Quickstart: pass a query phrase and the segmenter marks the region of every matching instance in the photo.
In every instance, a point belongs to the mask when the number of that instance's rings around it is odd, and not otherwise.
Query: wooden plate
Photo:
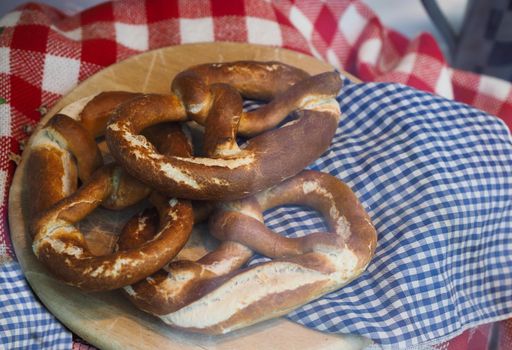
[[[90,343],[102,349],[267,349],[358,349],[368,344],[367,340],[353,336],[336,336],[313,331],[284,319],[271,320],[224,336],[204,336],[173,330],[154,317],[137,310],[117,291],[105,293],[85,293],[55,280],[38,262],[32,252],[26,225],[26,204],[28,200],[24,194],[25,162],[27,156],[26,151],[16,172],[10,191],[9,204],[9,224],[16,254],[27,279],[35,292],[46,306],[63,324]],[[246,44],[226,43],[184,45],[160,49],[135,56],[105,69],[86,80],[58,102],[41,121],[46,121],[65,105],[78,99],[105,90],[122,90],[161,93],[167,93],[173,75],[191,65],[209,62],[219,62],[245,59],[250,60],[278,60],[301,68],[311,73],[318,73],[332,69],[332,67],[311,57],[286,50]],[[88,220],[93,226],[100,222],[103,214],[99,213],[96,221]],[[100,241],[109,236],[100,234]],[[122,221],[122,217],[116,217],[113,221]],[[195,251],[193,245],[188,251]]]

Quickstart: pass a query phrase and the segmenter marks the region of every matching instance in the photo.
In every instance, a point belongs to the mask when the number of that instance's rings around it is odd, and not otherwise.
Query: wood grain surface
[[[16,254],[27,279],[35,292],[48,309],[67,327],[90,343],[101,349],[285,349],[359,349],[368,344],[368,340],[355,336],[337,336],[313,331],[284,319],[271,320],[224,336],[204,336],[171,329],[157,319],[136,309],[117,291],[105,293],[86,293],[55,280],[38,262],[32,252],[30,239],[27,232],[26,204],[29,200],[24,191],[25,163],[29,151],[25,151],[11,186],[9,200],[9,221],[12,239]],[[278,60],[301,68],[311,73],[317,73],[333,69],[329,65],[311,57],[287,50],[246,44],[228,43],[212,43],[208,44],[193,44],[164,48],[138,55],[104,69],[82,83],[57,103],[42,120],[43,123],[64,106],[80,98],[106,90],[123,90],[144,92],[167,93],[172,79],[176,73],[194,64],[240,60]],[[90,232],[87,237],[88,241],[109,246],[116,240],[111,231],[117,229],[129,214],[113,214],[105,210],[99,210],[81,227]],[[195,237],[183,255],[196,256],[204,253],[204,236],[196,230]],[[103,231],[94,228],[103,227]]]

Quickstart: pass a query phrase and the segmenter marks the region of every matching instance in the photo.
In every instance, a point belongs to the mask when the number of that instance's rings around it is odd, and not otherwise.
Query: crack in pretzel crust
[[[304,171],[298,175],[275,186],[246,199],[222,203],[210,218],[209,225],[211,234],[223,242],[218,248],[197,261],[173,261],[164,269],[136,284],[124,288],[125,294],[137,307],[158,317],[171,326],[195,332],[214,334],[223,334],[268,319],[280,316],[331,291],[340,288],[360,275],[366,268],[374,252],[376,244],[376,232],[368,216],[354,194],[347,185],[327,174],[311,171]],[[329,232],[317,232],[298,238],[285,238],[271,231],[264,225],[262,213],[267,209],[285,204],[306,205],[321,212],[327,220]],[[252,255],[253,251],[271,257],[272,261],[242,268]]]

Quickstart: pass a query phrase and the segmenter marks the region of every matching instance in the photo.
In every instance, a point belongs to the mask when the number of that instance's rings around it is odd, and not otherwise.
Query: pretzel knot
[[[272,188],[246,199],[224,203],[209,220],[210,233],[222,241],[218,248],[197,261],[174,261],[156,274],[124,289],[129,299],[140,308],[159,317],[171,326],[197,332],[217,334],[226,333],[271,318],[283,315],[294,309],[346,284],[362,273],[373,255],[376,244],[376,232],[368,216],[349,187],[330,175],[312,171],[306,171]],[[326,233],[317,232],[298,238],[285,238],[271,231],[264,225],[262,212],[267,209],[284,204],[306,205],[320,211],[326,218],[330,231]],[[252,255],[253,251],[271,257],[273,261],[258,264],[241,269]]]
[[[232,62],[234,63],[201,65],[180,73],[173,82],[171,95],[144,95],[124,103],[114,113],[106,130],[106,139],[113,156],[129,173],[163,193],[184,198],[206,200],[221,200],[242,198],[262,190],[298,173],[307,165],[318,158],[329,146],[336,130],[340,114],[339,105],[334,99],[342,84],[339,75],[333,71],[310,77],[303,71],[277,62]],[[144,128],[165,121],[182,121],[193,120],[205,126],[205,145],[207,157],[183,157],[163,155],[156,151],[140,133]],[[272,99],[268,104],[253,112],[243,112],[241,95],[249,98]],[[248,136],[257,135],[249,140],[242,150],[235,141],[238,134]],[[279,124],[290,113],[295,111],[297,119],[276,129],[268,130]]]
[[[138,202],[149,195],[151,189],[144,184],[128,175],[119,167],[112,164],[102,167],[103,159],[94,138],[103,133],[109,111],[122,101],[133,98],[134,94],[115,92],[84,99],[66,107],[38,131],[32,140],[28,162],[28,189],[31,196],[31,215],[34,219],[30,231],[33,236],[33,251],[40,261],[56,276],[69,284],[91,291],[114,289],[137,281],[158,270],[179,252],[189,237],[193,222],[190,202],[174,199],[168,200],[154,192],[149,200],[158,208],[160,216],[160,231],[156,237],[136,250],[119,251],[103,256],[94,256],[89,249],[83,235],[75,224],[100,205],[109,208],[120,209]],[[163,152],[186,156],[191,154],[191,146],[179,126],[161,125],[156,128],[150,128],[144,132]],[[93,103],[95,112],[84,118],[83,112],[91,109],[90,102],[105,100],[103,104]],[[77,191],[79,177],[83,184]]]

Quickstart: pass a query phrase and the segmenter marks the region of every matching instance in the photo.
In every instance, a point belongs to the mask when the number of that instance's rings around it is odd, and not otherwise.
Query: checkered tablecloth
[[[350,285],[291,313],[288,317],[294,321],[324,332],[361,334],[375,341],[374,349],[392,349],[407,348],[419,344],[436,344],[448,339],[475,325],[502,319],[512,314],[510,295],[512,284],[512,169],[512,141],[508,128],[499,119],[467,106],[400,85],[385,83],[348,84],[342,91],[339,100],[343,115],[331,148],[310,168],[330,173],[347,182],[356,193],[372,218],[379,236],[376,254],[367,271]],[[269,227],[288,236],[303,235],[307,232],[326,231],[322,219],[312,211],[286,207],[267,212],[265,220]],[[260,257],[251,262],[257,263],[268,259]]]
[[[383,346],[392,347],[445,340],[466,328],[503,318],[511,312],[505,289],[511,290],[510,231],[510,140],[504,125],[495,118],[471,108],[397,85],[350,85],[342,97],[342,107],[349,118],[342,123],[333,147],[317,165],[350,183],[364,202],[379,229],[378,255],[365,276],[337,294],[333,294],[290,315],[296,321],[328,332],[352,332],[367,335]],[[0,302],[0,342],[8,348],[71,347],[70,335],[48,315],[29,291],[13,258],[6,221],[8,188],[15,168],[10,156],[20,153],[20,145],[26,137],[25,126],[37,123],[42,113],[81,81],[108,65],[146,50],[188,42],[233,41],[273,45],[312,54],[367,81],[394,81],[466,103],[499,117],[510,127],[512,123],[511,85],[501,80],[450,69],[432,37],[426,34],[411,41],[383,27],[373,13],[359,1],[331,1],[321,2],[242,0],[227,2],[218,0],[186,1],[120,1],[103,4],[74,16],[66,16],[54,9],[38,4],[29,4],[0,19],[0,183],[4,226],[0,225]],[[475,328],[450,342],[435,346],[439,349],[464,349],[488,341],[490,333],[499,333],[497,342],[505,349],[510,343],[510,323]],[[296,216],[308,227],[319,225],[318,218],[310,213]],[[295,227],[288,214],[279,212],[278,216],[285,229]],[[271,226],[277,217],[269,213],[268,219]]]

